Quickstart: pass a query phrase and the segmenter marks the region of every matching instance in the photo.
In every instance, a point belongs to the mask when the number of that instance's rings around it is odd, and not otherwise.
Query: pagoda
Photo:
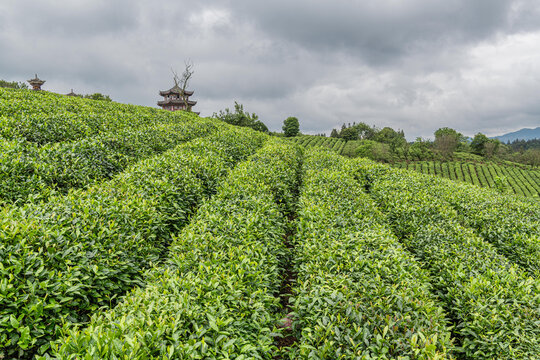
[[[159,92],[160,96],[164,96],[164,100],[157,102],[157,105],[162,107],[165,110],[173,111],[184,110],[191,111],[192,107],[198,102],[188,99],[195,92],[191,91],[183,91],[178,85],[174,85],[171,89]],[[182,95],[182,94],[185,96],[185,102]],[[200,113],[196,112],[197,116]]]
[[[35,74],[35,78],[26,81],[32,86],[33,90],[38,91],[42,90],[41,89],[41,87],[45,82],[45,81],[38,78],[37,74]]]
[[[66,95],[66,96],[77,97],[82,97],[81,95],[74,93],[73,89],[71,89],[71,92],[67,94]]]

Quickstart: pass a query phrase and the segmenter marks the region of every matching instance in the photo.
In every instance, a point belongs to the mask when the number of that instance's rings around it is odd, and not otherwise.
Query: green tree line
[[[495,139],[490,139],[484,134],[479,132],[472,139],[449,127],[443,127],[434,132],[434,140],[418,138],[413,142],[407,142],[403,131],[385,127],[381,129],[361,123],[343,124],[341,129],[333,129],[330,136],[354,142],[355,146],[347,146],[347,152],[343,155],[368,157],[374,160],[391,163],[398,161],[404,161],[450,160],[455,159],[459,152],[460,156],[468,154],[476,160],[489,160],[512,161],[534,166],[540,166],[540,140],[526,142],[518,141],[511,144],[505,144]]]

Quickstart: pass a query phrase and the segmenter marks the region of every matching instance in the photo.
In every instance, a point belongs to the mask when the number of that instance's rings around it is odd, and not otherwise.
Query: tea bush
[[[39,147],[27,142],[0,139],[0,200],[6,204],[45,200],[53,194],[59,192],[65,194],[70,189],[86,187],[99,181],[108,180],[131,164],[162,152],[191,139],[208,135],[224,125],[208,120],[198,120],[187,122],[155,125],[138,129],[124,129],[116,133],[101,134],[73,141],[47,144]]]
[[[17,90],[0,88],[0,137],[10,140],[22,140],[41,145],[63,141],[70,141],[98,134],[115,132],[124,129],[133,129],[177,121],[192,120],[197,118],[196,114],[183,112],[169,112],[153,108],[85,99],[60,95],[45,91]]]
[[[5,348],[8,357],[27,357],[36,352],[45,351],[62,323],[87,321],[89,315],[101,307],[114,305],[120,295],[143,281],[141,272],[159,261],[164,254],[173,234],[185,225],[203,198],[215,194],[216,186],[236,163],[244,159],[262,145],[265,137],[248,130],[240,131],[232,129],[221,131],[205,138],[194,140],[158,156],[142,161],[108,182],[91,187],[87,190],[75,190],[64,196],[51,197],[49,202],[16,207],[6,207],[0,213],[1,238],[0,243],[0,345]]]
[[[439,179],[396,170],[374,178],[370,191],[404,243],[432,273],[432,285],[437,289],[438,296],[446,303],[445,308],[454,324],[453,335],[458,340],[457,349],[459,356],[478,359],[528,359],[540,357],[540,283],[537,279],[528,277],[525,271],[513,264],[504,256],[498,253],[495,247],[487,242],[472,229],[463,225],[458,211],[440,193]],[[365,173],[371,172],[374,168],[369,165],[364,168]],[[469,198],[469,206],[475,208],[474,199]],[[449,187],[447,191],[455,191],[455,188]]]
[[[95,314],[87,328],[64,328],[64,336],[53,347],[52,356],[59,359],[124,358],[136,359],[201,358],[272,359],[275,350],[274,337],[278,335],[276,311],[279,304],[275,294],[279,287],[280,258],[284,250],[283,239],[286,229],[285,210],[292,207],[295,199],[282,195],[292,193],[298,182],[298,174],[301,164],[301,155],[297,148],[270,141],[267,145],[245,162],[237,166],[222,184],[215,196],[203,204],[192,221],[172,242],[168,264],[151,269],[147,286],[133,291],[116,308],[103,314]]]
[[[297,358],[316,359],[433,359],[451,358],[452,343],[444,313],[433,294],[428,274],[400,244],[385,223],[384,215],[380,213],[353,175],[352,162],[334,154],[317,150],[308,151],[305,162],[305,174],[300,198],[297,225],[295,267],[298,273],[298,283],[294,289],[293,324],[298,341]]]

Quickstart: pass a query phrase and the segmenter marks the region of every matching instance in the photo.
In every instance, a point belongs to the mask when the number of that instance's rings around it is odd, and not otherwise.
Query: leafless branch
[[[185,109],[189,111],[188,102],[188,98],[185,94],[189,84],[189,82],[194,73],[194,66],[192,61],[189,59],[185,61],[185,68],[183,73],[181,77],[171,68],[173,75],[173,79],[176,87],[180,88],[181,92],[180,96],[184,104]]]

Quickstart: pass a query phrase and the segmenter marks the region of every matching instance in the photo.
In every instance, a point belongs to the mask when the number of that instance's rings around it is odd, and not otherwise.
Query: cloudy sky
[[[0,79],[19,81],[29,79],[36,73],[47,81],[43,89],[66,94],[73,88],[78,93],[102,92],[109,95],[116,101],[156,107],[159,91],[172,87],[171,67],[182,73],[185,60],[191,59],[195,67],[191,88],[198,103],[195,109],[206,117],[239,101],[248,112],[254,112],[274,131],[280,130],[285,117],[297,115],[304,133],[328,132],[344,123],[363,122],[380,127],[388,126],[404,130],[408,139],[431,136],[436,129],[447,125],[469,136],[479,132],[492,136],[526,127],[540,127],[540,2],[536,0],[279,0],[267,1],[245,0],[217,1],[84,0],[0,0]]]

